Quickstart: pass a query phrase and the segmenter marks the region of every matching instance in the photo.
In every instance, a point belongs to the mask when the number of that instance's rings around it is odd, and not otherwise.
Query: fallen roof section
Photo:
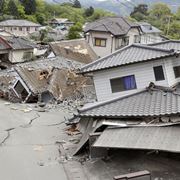
[[[129,149],[153,150],[157,150],[173,152],[180,153],[180,126],[171,126],[169,127],[148,127],[128,128],[123,128],[111,129],[107,128],[101,135],[97,140],[93,146],[94,147],[114,148]]]
[[[117,98],[104,102],[97,104],[96,105],[79,110],[79,115],[82,117],[101,117],[99,118],[106,117],[120,118],[135,117],[145,117],[152,116],[150,117],[172,115],[179,114],[180,112],[180,94],[178,94],[178,88],[177,86],[177,91],[172,89],[158,86],[150,87],[150,86],[145,90],[126,96]]]
[[[78,39],[74,40],[64,41],[54,42],[50,43],[50,45],[52,49],[56,56],[63,56],[63,57],[71,59],[82,63],[87,64],[93,61],[98,59],[98,57],[91,47],[89,45],[85,39]]]
[[[81,73],[87,73],[102,70],[117,67],[125,65],[132,64],[140,62],[144,62],[152,60],[154,60],[171,56],[173,56],[177,53],[172,50],[168,50],[152,47],[144,45],[135,44],[131,44],[133,45],[127,46],[109,55],[91,63],[81,68]]]

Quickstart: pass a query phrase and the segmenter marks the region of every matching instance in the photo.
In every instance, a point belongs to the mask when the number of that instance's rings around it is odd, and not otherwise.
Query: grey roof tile
[[[170,56],[175,54],[173,51],[169,50],[161,49],[147,46],[143,45],[133,44],[117,51],[105,57],[99,59],[81,68],[81,72],[84,73],[86,73],[101,70],[120,66],[134,63],[139,62],[144,62],[150,60],[154,60],[156,59],[165,57]]]
[[[174,49],[178,51],[180,51],[180,41],[178,40],[168,40],[166,41],[165,41],[157,43],[149,44],[149,46],[154,47],[165,49],[169,50]]]
[[[10,19],[12,20],[8,20],[2,21],[0,23],[0,27],[3,26],[8,27],[6,26],[10,26],[23,27],[21,26],[26,27],[39,27],[42,25],[26,20],[22,20],[14,19]]]
[[[115,36],[124,35],[128,32],[130,28],[135,27],[140,28],[140,26],[139,25],[135,23],[130,21],[127,19],[123,17],[105,17],[91,23],[87,24],[85,28],[84,29],[85,32],[94,31],[98,31],[109,32]]]
[[[160,89],[152,90],[151,93],[148,89],[143,91],[130,95],[124,97],[120,97],[112,100],[100,103],[90,107],[79,110],[79,115],[85,117],[129,117],[160,116],[174,114],[179,114],[180,112],[180,96],[177,92],[171,91],[166,92],[166,91]]]

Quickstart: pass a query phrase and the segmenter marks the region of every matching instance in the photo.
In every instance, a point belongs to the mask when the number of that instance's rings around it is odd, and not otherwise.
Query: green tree
[[[180,22],[176,21],[175,21],[171,23],[169,28],[168,35],[170,38],[175,39],[180,39]]]
[[[17,7],[18,12],[18,16],[19,18],[23,18],[24,20],[25,16],[25,13],[24,6],[23,6],[20,4],[18,4]]]
[[[167,4],[163,3],[157,3],[155,4],[154,4],[149,12],[151,17],[159,19],[163,19],[163,18],[168,16],[171,15],[171,10],[168,6]]]
[[[140,21],[145,20],[148,14],[148,5],[144,4],[141,4],[136,7],[133,8],[135,9],[131,12],[130,16],[138,21]]]
[[[36,18],[37,22],[43,25],[45,24],[46,17],[45,16],[43,13],[36,13]]]
[[[89,8],[85,9],[85,16],[87,17],[92,16],[94,12],[94,9],[91,5]]]
[[[27,15],[31,15],[35,13],[36,11],[36,0],[20,0],[20,1],[24,7],[25,8],[25,12]]]
[[[81,4],[79,0],[74,0],[73,5],[73,7],[77,8],[81,8]]]
[[[2,14],[4,9],[4,5],[5,1],[4,0],[0,0],[0,14]]]
[[[76,23],[76,24],[70,27],[68,35],[68,39],[76,39],[81,37],[80,34],[83,30],[82,28],[82,24],[80,23]]]
[[[15,4],[14,0],[10,0],[8,3],[7,7],[8,11],[9,14],[15,17],[18,17],[19,16],[18,11],[18,9],[16,3]]]

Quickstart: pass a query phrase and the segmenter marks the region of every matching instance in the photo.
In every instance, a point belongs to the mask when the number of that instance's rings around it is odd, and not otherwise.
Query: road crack
[[[9,129],[4,130],[7,132],[7,135],[0,144],[1,147],[10,137],[11,133],[10,132],[16,128],[11,128]]]

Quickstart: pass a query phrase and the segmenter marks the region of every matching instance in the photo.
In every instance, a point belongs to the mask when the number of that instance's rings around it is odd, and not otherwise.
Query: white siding
[[[168,86],[168,79],[166,73],[165,67],[165,63],[162,59],[158,61],[152,61],[144,63],[139,63],[120,67],[106,70],[97,72],[94,73],[94,82],[98,101],[102,101],[113,98],[133,93],[143,89],[148,86],[150,82],[154,82],[157,85]],[[110,79],[120,77],[127,76],[130,75],[135,75],[137,88],[138,89],[126,91],[116,93],[112,93],[110,83]],[[154,73],[153,68],[155,66],[160,66],[158,65],[162,65],[164,70],[165,80],[161,81],[155,81]]]
[[[23,59],[24,53],[27,52],[31,52],[33,56],[33,49],[31,50],[22,50],[10,51],[9,54],[9,61],[13,63],[24,62],[29,60],[33,58],[32,57],[29,59]]]
[[[148,33],[146,34],[142,34],[141,37],[141,44],[149,44],[153,43],[162,42],[163,40],[163,38],[159,35],[161,34],[152,33]]]
[[[173,67],[176,66],[180,66],[180,57],[177,58],[173,57],[172,56],[171,60],[167,60],[165,61],[166,65],[165,67],[168,79],[168,82],[169,86],[172,86],[177,83],[180,82],[180,78],[175,78],[174,70]]]

